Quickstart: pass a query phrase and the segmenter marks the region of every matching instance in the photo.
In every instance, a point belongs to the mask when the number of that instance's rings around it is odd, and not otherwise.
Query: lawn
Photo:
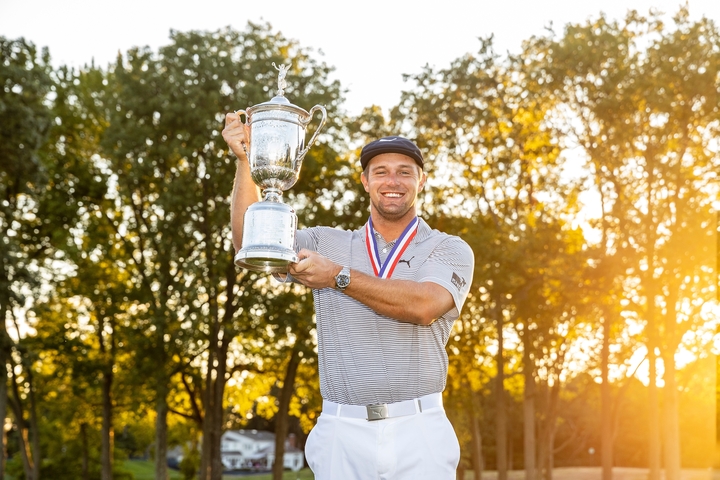
[[[284,472],[283,480],[313,480],[314,477],[310,469],[306,468],[298,472],[294,472],[288,471]],[[252,480],[272,480],[272,474],[261,474],[259,475],[255,475],[243,477],[228,475],[224,475],[223,478],[225,480],[240,480],[244,478]]]
[[[553,475],[554,480],[601,480],[601,469],[597,467],[581,467],[579,468],[559,468],[554,470]],[[126,461],[123,467],[133,473],[136,480],[154,480],[154,463],[149,461],[133,461]],[[648,474],[646,469],[624,468],[615,467],[612,476],[617,480],[646,480]],[[687,469],[682,472],[682,480],[720,480],[720,472],[716,471]],[[304,469],[299,472],[285,472],[283,480],[313,480],[314,476],[309,469]],[[240,476],[224,475],[223,480],[272,480],[272,474],[257,474],[259,475]],[[509,480],[521,480],[525,478],[525,471],[511,471],[508,476]],[[497,474],[493,471],[485,471],[482,476],[483,480],[497,480]],[[182,480],[181,475],[176,471],[170,470],[170,480]],[[473,472],[466,472],[464,480],[474,480]]]
[[[154,480],[154,462],[150,461],[132,460],[128,460],[123,464],[124,469],[133,473],[135,480]],[[292,472],[288,471],[284,473],[283,480],[313,480],[314,476],[309,469],[304,469],[298,472]],[[242,479],[255,480],[272,480],[272,474],[259,474],[257,475],[248,475],[244,476],[224,475],[223,480],[238,480]],[[182,480],[182,475],[175,470],[169,469],[169,480]]]
[[[553,475],[554,480],[601,480],[601,469],[597,467],[581,468],[559,468],[554,470]],[[134,475],[135,480],[154,480],[154,463],[150,461],[130,460],[124,463],[123,468]],[[615,467],[612,476],[617,480],[647,480],[647,469],[622,468]],[[687,469],[682,472],[682,480],[720,480],[720,471],[700,470]],[[313,480],[314,476],[309,469],[304,469],[299,472],[285,472],[283,480]],[[224,475],[222,480],[272,480],[272,474],[257,474],[244,476]],[[508,476],[509,480],[523,480],[525,476],[524,471],[511,471]],[[483,480],[497,480],[497,474],[493,471],[485,471],[482,476]],[[182,476],[176,471],[169,468],[169,480],[182,480]],[[466,470],[464,480],[474,480],[473,472]]]
[[[553,480],[601,480],[602,474],[600,467],[561,467],[553,470]],[[648,480],[648,470],[640,468],[631,468],[615,467],[613,470],[613,480]],[[716,471],[714,472],[708,469],[684,469],[681,474],[681,480],[720,480],[720,474]],[[508,472],[508,480],[525,480],[525,472],[518,470]],[[484,471],[482,477],[483,480],[497,480],[497,473],[493,471]],[[473,472],[466,472],[463,480],[474,480]],[[663,474],[661,478],[665,478]]]
[[[124,461],[123,468],[134,475],[135,480],[155,480],[154,471],[154,461],[132,460]],[[182,480],[182,475],[175,470],[169,469],[169,480]]]

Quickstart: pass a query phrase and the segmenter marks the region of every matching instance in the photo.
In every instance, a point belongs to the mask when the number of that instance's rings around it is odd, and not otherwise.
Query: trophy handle
[[[323,114],[320,122],[316,130],[308,143],[304,149],[300,152],[298,156],[297,161],[301,161],[307,153],[316,140],[317,137],[325,123],[327,119],[327,115],[326,110],[323,106],[319,105],[315,105],[310,109],[308,117],[306,122],[303,122],[305,127],[309,124],[313,117],[314,112],[319,111]]]
[[[234,112],[234,113],[238,115],[238,116],[245,115],[245,122],[240,121],[243,125],[247,126],[247,122],[248,116],[246,112],[246,111],[241,109]],[[246,142],[243,141],[241,144],[244,151],[249,161],[250,155],[247,146]]]

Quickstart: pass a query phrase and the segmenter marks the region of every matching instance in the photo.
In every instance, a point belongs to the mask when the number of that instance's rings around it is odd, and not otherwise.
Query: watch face
[[[336,285],[339,289],[343,290],[349,285],[350,281],[350,274],[349,269],[343,268],[339,274],[335,277],[336,281]]]

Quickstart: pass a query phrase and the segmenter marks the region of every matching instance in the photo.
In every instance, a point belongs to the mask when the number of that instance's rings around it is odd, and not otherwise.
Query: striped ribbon
[[[416,215],[402,233],[394,245],[387,258],[384,264],[380,261],[380,258],[377,243],[371,217],[368,220],[366,228],[367,250],[375,275],[380,278],[390,278],[398,262],[417,232],[419,223],[418,217]]]

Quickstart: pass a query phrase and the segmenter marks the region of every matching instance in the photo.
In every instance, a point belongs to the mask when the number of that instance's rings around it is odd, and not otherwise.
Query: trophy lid
[[[285,77],[290,65],[281,65],[278,68],[273,61],[272,66],[279,71],[278,78],[278,89],[275,96],[271,99],[272,100],[247,108],[248,114],[256,113],[265,111],[280,110],[294,113],[302,117],[308,117],[309,113],[304,109],[291,103],[284,95],[284,91],[287,85]]]
[[[310,114],[304,109],[291,103],[284,97],[275,96],[269,101],[246,108],[248,115],[258,114],[262,112],[279,111],[289,112],[294,114],[301,118],[306,119]]]

